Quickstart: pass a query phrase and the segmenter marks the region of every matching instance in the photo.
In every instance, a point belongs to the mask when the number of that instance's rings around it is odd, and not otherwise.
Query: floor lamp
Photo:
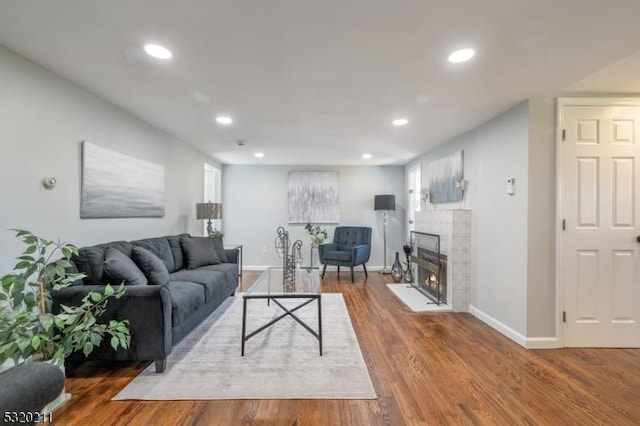
[[[386,235],[388,219],[388,211],[395,211],[395,195],[375,195],[374,200],[374,210],[383,210],[383,221],[384,255],[384,266],[381,272],[383,274],[390,274],[391,272],[387,265],[387,242]]]

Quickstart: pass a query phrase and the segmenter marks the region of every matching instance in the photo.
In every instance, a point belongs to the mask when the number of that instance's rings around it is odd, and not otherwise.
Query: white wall
[[[216,165],[214,161],[170,136],[152,127],[84,90],[5,49],[0,47],[0,195],[3,204],[0,210],[0,274],[10,270],[21,248],[8,228],[26,228],[46,238],[58,238],[80,246],[120,239],[128,240],[184,232],[202,234],[202,222],[195,219],[195,203],[203,199],[203,172],[205,160]],[[80,139],[141,159],[165,166],[165,216],[161,218],[102,219],[79,219],[80,185]],[[41,178],[54,175],[58,181],[57,188],[47,191],[41,185]]]
[[[309,240],[303,225],[287,225],[287,206],[288,172],[300,170],[316,170],[337,171],[339,175],[340,203],[340,225],[369,226],[373,228],[371,260],[367,263],[371,270],[383,265],[383,236],[382,213],[374,211],[374,194],[396,194],[396,212],[390,212],[388,228],[388,263],[391,264],[395,251],[401,251],[405,240],[405,204],[403,184],[404,178],[402,166],[361,167],[319,166],[258,166],[224,165],[223,170],[223,215],[222,227],[225,234],[225,242],[244,244],[244,265],[255,268],[277,265],[281,262],[274,251],[274,242],[277,226],[284,226],[288,229],[293,240],[300,239],[305,245],[304,255],[308,257],[308,244]],[[335,225],[320,225],[328,230],[331,240]],[[263,246],[267,248],[267,254],[262,253]],[[309,264],[305,258],[304,264]]]
[[[463,207],[472,210],[472,264],[471,305],[484,314],[525,336],[527,332],[527,277],[528,185],[528,149],[529,131],[528,105],[525,101],[488,122],[411,162],[405,167],[405,171],[415,163],[421,162],[424,178],[422,187],[428,187],[427,172],[429,163],[459,150],[464,150],[464,175],[468,183],[467,195]],[[516,179],[516,196],[506,195],[506,181],[510,176]],[[428,205],[424,208],[459,208],[458,203],[454,205],[437,206]]]
[[[555,152],[556,147],[555,108],[555,99],[550,98],[529,99],[529,182],[528,254],[527,330],[527,337],[556,337],[556,319],[555,242],[557,223],[555,216],[556,173]]]

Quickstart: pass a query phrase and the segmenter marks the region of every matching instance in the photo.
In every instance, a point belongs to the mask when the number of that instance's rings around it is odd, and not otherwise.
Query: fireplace
[[[434,238],[424,238],[416,240],[412,237],[421,247],[446,256],[439,260],[442,267],[440,289],[440,293],[446,300],[446,306],[455,312],[469,312],[470,307],[471,283],[471,241],[472,237],[471,226],[472,211],[468,210],[424,210],[415,213],[415,231],[437,235],[439,239],[439,246],[433,245]],[[423,295],[428,294],[418,282],[418,275],[417,266],[414,262],[413,270],[414,286]],[[420,257],[416,249],[412,254],[416,257]]]
[[[411,262],[413,263],[414,279],[412,286],[418,290],[438,305],[447,304],[448,299],[447,270],[447,256],[440,251],[440,235],[411,231]]]
[[[439,304],[447,304],[447,256],[438,252],[423,248],[417,247],[418,258],[424,262],[417,262],[417,283],[430,299]]]

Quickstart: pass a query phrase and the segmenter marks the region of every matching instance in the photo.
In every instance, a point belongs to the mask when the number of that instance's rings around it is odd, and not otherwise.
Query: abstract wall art
[[[135,158],[86,142],[82,142],[82,174],[80,218],[87,218],[160,217],[164,216],[164,166],[159,165]]]
[[[288,223],[293,224],[320,223],[339,223],[339,196],[338,173],[330,171],[290,171],[288,177]]]
[[[463,191],[461,191],[459,186],[463,179],[463,151],[461,150],[448,156],[430,163],[429,166],[429,193],[431,203],[437,204],[440,203],[447,203],[461,201],[463,196]]]

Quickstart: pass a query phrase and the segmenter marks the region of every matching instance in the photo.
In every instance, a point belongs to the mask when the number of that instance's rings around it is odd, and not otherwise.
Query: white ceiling
[[[636,0],[314,0],[158,0],[152,1],[0,0],[0,44],[47,68],[227,164],[401,164],[470,129],[529,97],[555,96],[563,91],[640,92],[638,79],[640,64],[638,53],[640,1]],[[146,57],[141,47],[148,42],[163,44],[173,51],[174,58],[166,63]],[[446,61],[447,54],[459,47],[474,47],[478,55],[468,63],[453,65]],[[215,115],[225,113],[236,121],[226,128],[215,123]],[[411,120],[406,127],[392,127],[391,120],[402,116]],[[622,61],[592,78],[585,77],[617,61]],[[635,67],[632,71],[620,72],[618,65]],[[264,152],[264,159],[253,158],[254,151]],[[363,152],[372,153],[372,160],[361,159]],[[235,141],[246,140],[246,145],[240,148]]]

